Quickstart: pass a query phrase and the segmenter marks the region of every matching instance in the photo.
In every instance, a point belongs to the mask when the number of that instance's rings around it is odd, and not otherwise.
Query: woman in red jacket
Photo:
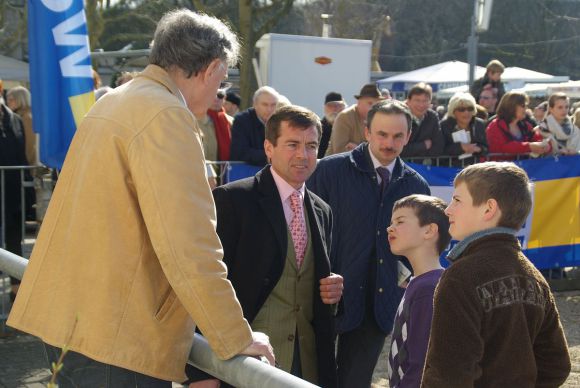
[[[498,106],[497,115],[489,124],[486,130],[486,136],[490,154],[511,154],[515,155],[531,153],[532,156],[542,155],[551,152],[550,144],[544,141],[540,133],[534,131],[530,122],[525,119],[525,113],[529,100],[526,94],[519,92],[508,92],[502,98]],[[500,155],[489,158],[493,160],[512,160],[516,158],[515,156],[503,155]]]

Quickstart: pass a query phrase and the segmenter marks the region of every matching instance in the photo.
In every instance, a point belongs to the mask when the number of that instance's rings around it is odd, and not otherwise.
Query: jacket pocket
[[[170,288],[169,291],[157,311],[155,315],[155,319],[159,321],[162,321],[168,314],[171,310],[176,300],[176,295],[172,288]]]

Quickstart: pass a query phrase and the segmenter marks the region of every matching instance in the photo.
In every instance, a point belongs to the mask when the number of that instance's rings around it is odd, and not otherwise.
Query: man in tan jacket
[[[207,111],[229,66],[236,63],[240,45],[231,30],[217,19],[185,10],[167,13],[158,24],[148,66],[140,76],[104,96],[84,118],[73,140],[8,323],[13,327],[40,337],[45,343],[49,361],[56,361],[64,344],[69,349],[59,376],[59,386],[140,387],[171,387],[170,381],[183,381],[185,364],[191,347],[195,326],[199,326],[218,357],[227,359],[239,354],[266,355],[273,364],[273,355],[266,336],[252,332],[242,313],[222,262],[222,248],[215,230],[216,218],[212,196],[207,182],[199,128],[193,115]]]
[[[326,155],[335,154],[350,151],[357,147],[361,143],[365,141],[365,130],[367,115],[372,106],[383,98],[375,83],[371,83],[363,86],[359,94],[354,96],[357,101],[357,103],[345,109],[339,113],[335,120],[332,131],[329,148]]]

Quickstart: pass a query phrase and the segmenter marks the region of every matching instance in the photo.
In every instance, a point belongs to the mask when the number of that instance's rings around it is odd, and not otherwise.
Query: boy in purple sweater
[[[433,308],[433,297],[436,286],[443,271],[439,261],[440,255],[450,242],[449,221],[445,213],[446,203],[439,198],[423,195],[410,195],[399,200],[394,204],[391,224],[387,230],[390,247],[393,253],[407,257],[412,266],[414,274],[407,287],[396,314],[388,363],[390,388],[416,387],[420,386],[429,339]]]

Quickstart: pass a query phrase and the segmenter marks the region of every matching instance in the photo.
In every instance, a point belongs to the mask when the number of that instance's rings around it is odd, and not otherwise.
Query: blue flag
[[[28,19],[30,76],[34,130],[40,135],[40,160],[49,167],[61,168],[70,143],[78,125],[94,102],[92,71],[86,18],[83,6],[83,0],[28,0]]]

